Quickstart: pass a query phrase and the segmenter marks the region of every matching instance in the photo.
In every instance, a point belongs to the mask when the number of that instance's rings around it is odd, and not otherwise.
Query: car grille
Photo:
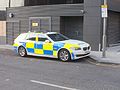
[[[88,46],[88,51],[90,48],[90,46]]]
[[[90,49],[90,46],[86,47],[84,47],[83,50],[85,51]]]
[[[88,48],[89,47],[84,47],[83,49],[85,52]]]

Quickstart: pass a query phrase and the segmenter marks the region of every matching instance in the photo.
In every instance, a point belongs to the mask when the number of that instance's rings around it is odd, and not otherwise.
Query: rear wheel
[[[25,57],[27,54],[26,49],[22,46],[20,46],[18,50],[18,52],[21,57]]]
[[[69,51],[65,49],[63,49],[59,51],[58,56],[59,60],[63,61],[67,61],[71,60],[71,57]]]

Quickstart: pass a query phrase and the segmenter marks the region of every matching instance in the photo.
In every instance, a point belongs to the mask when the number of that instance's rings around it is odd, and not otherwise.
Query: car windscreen
[[[65,36],[61,34],[48,34],[49,37],[54,41],[62,41],[67,40],[70,39]]]

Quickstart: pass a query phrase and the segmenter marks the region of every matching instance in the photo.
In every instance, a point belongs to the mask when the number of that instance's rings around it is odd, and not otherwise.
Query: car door
[[[35,51],[35,54],[44,55],[43,46],[43,42],[44,44],[45,39],[43,35],[39,36],[36,36]]]
[[[35,52],[35,50],[34,50],[36,46],[35,47],[36,39],[36,35],[34,34],[29,34],[26,39],[25,43],[25,47],[27,51],[27,53],[30,53],[34,54]]]
[[[37,54],[45,56],[49,56],[53,55],[53,43],[49,42],[49,39],[44,35],[40,34],[36,37],[36,41],[35,46],[36,46],[35,50],[35,54]]]

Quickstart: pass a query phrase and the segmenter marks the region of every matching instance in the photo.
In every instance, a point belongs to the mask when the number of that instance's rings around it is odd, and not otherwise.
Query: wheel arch
[[[57,53],[57,58],[58,56],[60,51],[64,49],[68,51],[70,55],[71,57],[71,55],[70,51],[66,48],[60,48]]]
[[[18,45],[17,53],[20,47],[24,47],[27,53],[27,49],[22,45],[20,45],[19,47]]]

